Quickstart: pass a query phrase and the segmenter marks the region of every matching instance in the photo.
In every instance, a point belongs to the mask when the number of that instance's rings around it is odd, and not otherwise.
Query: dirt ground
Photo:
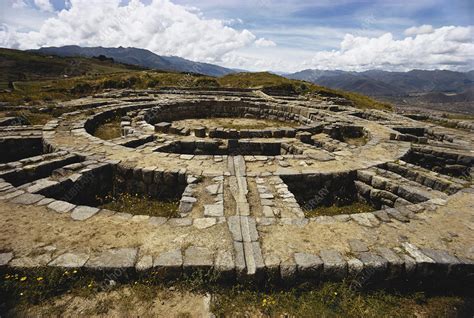
[[[402,242],[409,242],[419,247],[430,248],[450,251],[457,256],[474,258],[474,220],[472,214],[474,207],[473,194],[459,193],[451,197],[448,205],[439,208],[435,211],[428,211],[418,214],[421,220],[412,220],[408,223],[402,223],[394,220],[389,223],[385,223],[376,228],[363,227],[352,221],[329,224],[323,224],[312,222],[303,227],[288,225],[259,226],[262,239],[262,248],[265,253],[272,253],[278,255],[283,260],[288,259],[293,253],[298,252],[318,253],[322,249],[332,248],[344,253],[350,253],[347,239],[358,239],[365,242],[369,248],[378,245],[391,248],[399,247]]]
[[[215,128],[219,127],[233,129],[262,129],[266,128],[287,127],[293,127],[299,125],[298,123],[290,122],[283,122],[275,120],[260,119],[244,118],[210,118],[206,119],[189,119],[172,122],[174,126],[179,126],[186,127],[191,129],[199,127]]]
[[[64,295],[35,306],[29,306],[15,315],[30,317],[76,317],[80,316],[93,317],[161,317],[200,318],[209,316],[209,304],[210,298],[205,295],[169,290],[159,291],[155,297],[150,295],[145,291],[141,291],[128,287],[124,287],[110,292],[102,292],[88,296]]]
[[[43,207],[17,206],[5,202],[0,205],[0,245],[3,250],[14,250],[16,257],[29,255],[33,249],[37,251],[43,248],[49,251],[53,250],[53,257],[68,251],[91,253],[98,252],[113,248],[132,247],[140,247],[139,254],[156,256],[163,252],[192,245],[206,247],[214,251],[231,249],[231,239],[226,224],[218,224],[202,231],[192,226],[182,227],[172,227],[166,224],[158,226],[152,225],[146,220],[140,221],[122,219],[116,216],[109,217],[97,215],[85,221],[73,221],[68,214],[59,214]]]

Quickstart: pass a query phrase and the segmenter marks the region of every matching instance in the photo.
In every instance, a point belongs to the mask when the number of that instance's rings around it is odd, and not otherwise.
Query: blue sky
[[[473,30],[474,0],[453,0],[449,1],[431,0],[365,1],[329,0],[313,1],[259,0],[198,1],[180,0],[112,0],[0,0],[2,12],[0,23],[4,30],[0,45],[12,47],[25,48],[49,45],[80,44],[85,45],[141,46],[163,55],[177,55],[191,59],[254,70],[293,71],[305,68],[340,69],[361,70],[371,68],[402,70],[417,68],[471,69],[474,57],[469,52],[473,46]],[[89,29],[77,24],[77,19],[87,22],[97,11],[105,13],[100,22],[107,34],[95,29],[92,20]],[[114,32],[126,32],[131,28],[121,28],[128,23],[135,28],[137,20],[143,21],[149,33],[145,33],[137,26],[135,37],[129,34],[121,35]],[[80,35],[67,36],[58,32],[58,28],[64,28],[65,32],[80,31]],[[215,25],[215,21],[221,23],[220,27]]]

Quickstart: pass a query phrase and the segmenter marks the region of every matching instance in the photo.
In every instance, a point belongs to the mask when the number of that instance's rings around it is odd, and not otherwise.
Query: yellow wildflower
[[[37,277],[37,281],[42,281],[43,279],[43,277]]]
[[[26,281],[27,279],[27,277],[25,276],[23,277],[22,278],[21,276],[20,281]]]

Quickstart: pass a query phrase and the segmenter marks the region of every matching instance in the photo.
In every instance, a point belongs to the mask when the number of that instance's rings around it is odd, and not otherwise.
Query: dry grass
[[[345,214],[363,213],[372,212],[376,209],[370,205],[366,203],[360,202],[354,202],[353,204],[340,206],[335,205],[327,206],[321,206],[311,210],[304,211],[306,217],[329,216]]]
[[[105,123],[97,127],[93,135],[98,138],[105,140],[109,140],[113,139],[118,138],[121,136],[121,128],[120,124],[121,122],[120,118],[112,118],[112,119]]]
[[[154,199],[144,196],[134,195],[125,193],[114,195],[115,196],[110,195],[104,198],[97,198],[104,202],[98,207],[119,212],[129,213],[133,215],[147,215],[151,216],[171,218],[179,216],[178,210],[179,202],[171,200],[160,200]]]

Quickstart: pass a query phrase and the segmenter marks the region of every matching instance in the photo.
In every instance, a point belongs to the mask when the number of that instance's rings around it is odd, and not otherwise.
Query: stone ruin
[[[78,109],[40,126],[32,126],[10,119],[0,129],[0,205],[11,212],[1,214],[2,229],[7,226],[21,233],[31,233],[60,228],[55,235],[34,240],[34,235],[1,238],[0,266],[15,268],[55,267],[80,268],[106,273],[121,269],[129,275],[153,273],[166,281],[201,270],[215,273],[225,282],[251,281],[257,284],[267,280],[287,285],[295,282],[352,279],[359,284],[399,281],[410,285],[425,281],[464,283],[474,280],[474,191],[471,183],[474,155],[472,126],[462,124],[463,129],[449,129],[384,111],[356,109],[341,99],[272,96],[252,91],[117,91],[69,102],[68,106]],[[171,218],[127,213],[100,208],[95,200],[111,191],[179,201],[178,216]],[[234,129],[212,126],[214,117],[227,118],[267,119],[282,124],[262,129]],[[118,118],[121,137],[104,141],[94,136],[100,125]],[[305,211],[342,202],[348,206],[346,214],[310,216]],[[210,119],[208,126],[190,127],[180,126],[180,119]],[[356,201],[373,206],[373,212],[355,213],[348,207]],[[18,213],[37,222],[23,230]]]

